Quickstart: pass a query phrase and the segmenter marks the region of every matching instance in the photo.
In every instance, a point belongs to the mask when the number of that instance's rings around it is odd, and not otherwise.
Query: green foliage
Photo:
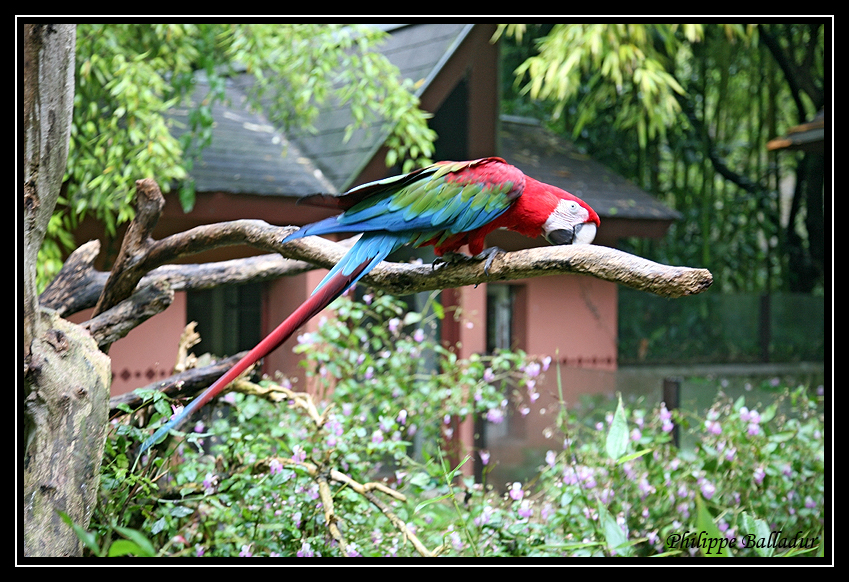
[[[816,179],[806,174],[822,172],[814,163],[804,164],[793,152],[767,152],[766,143],[813,116],[823,103],[825,32],[821,23],[780,25],[686,24],[609,24],[503,25],[498,32],[503,35],[507,65],[515,71],[513,86],[505,87],[507,111],[550,120],[551,129],[570,136],[582,150],[626,177],[681,214],[662,240],[636,239],[624,241],[623,249],[668,264],[681,264],[709,268],[714,276],[714,288],[724,292],[822,289],[822,270],[801,271],[805,256],[816,266],[822,235],[822,198],[795,192],[792,201],[779,193],[794,175],[798,183]],[[769,48],[762,38],[768,33],[778,46]]]
[[[260,389],[287,395],[279,402],[234,392],[222,398],[223,412],[208,428],[198,422],[170,452],[141,469],[130,462],[132,451],[147,433],[128,422],[115,422],[106,447],[100,501],[89,532],[76,528],[91,556],[146,555],[173,556],[340,556],[343,552],[326,525],[327,502],[346,544],[345,554],[356,556],[416,556],[412,536],[428,551],[447,556],[675,556],[706,555],[761,556],[814,555],[822,539],[824,491],[823,419],[815,399],[802,387],[784,393],[787,406],[749,404],[720,397],[702,419],[688,412],[628,407],[620,398],[614,410],[597,409],[581,419],[561,406],[553,442],[564,443],[545,454],[535,478],[500,491],[486,482],[489,465],[484,465],[484,484],[462,473],[473,456],[451,453],[455,422],[479,414],[497,423],[509,401],[542,367],[519,352],[462,359],[429,339],[442,312],[433,301],[420,313],[407,313],[399,302],[387,296],[367,296],[363,303],[340,298],[315,333],[301,335],[297,350],[304,355],[314,396],[310,399],[290,391],[285,380],[260,382]],[[678,451],[670,440],[673,426],[692,433],[696,447]],[[168,414],[166,399],[155,393],[157,414]],[[369,497],[355,486],[372,482]],[[801,547],[801,538],[814,539],[813,547]],[[334,470],[353,481],[333,480]],[[386,487],[405,496],[389,495],[378,488]],[[321,496],[324,482],[329,483],[329,496]]]
[[[178,186],[181,205],[188,212],[194,204],[194,183],[187,178],[192,166],[212,138],[212,105],[223,100],[226,77],[246,69],[255,81],[250,91],[251,106],[267,109],[270,118],[287,128],[310,130],[321,107],[333,99],[350,107],[355,119],[347,129],[348,137],[356,129],[376,125],[388,138],[387,166],[403,161],[404,171],[430,162],[435,134],[427,125],[427,114],[421,110],[410,81],[401,79],[398,69],[376,50],[384,33],[369,27],[317,24],[301,25],[155,24],[79,24],[77,30],[74,111],[65,186],[39,262],[39,284],[42,289],[61,267],[63,254],[74,248],[69,234],[86,215],[102,222],[108,235],[114,236],[117,226],[131,219],[135,180],[153,176],[165,193]],[[177,106],[189,108],[189,127],[179,140],[173,136],[166,112]],[[197,74],[203,74],[210,91],[199,100],[191,102]]]
[[[619,364],[637,364],[762,362],[766,353],[770,362],[824,361],[825,352],[825,303],[823,297],[803,294],[771,293],[768,306],[764,305],[760,295],[753,293],[703,294],[672,301],[642,292],[620,288],[619,293]],[[769,321],[767,330],[760,329],[766,317]]]
[[[535,99],[551,100],[555,103],[554,118],[558,117],[568,104],[575,102],[580,113],[572,132],[576,137],[588,122],[595,119],[604,111],[615,105],[615,127],[622,129],[636,128],[641,147],[673,124],[681,109],[674,94],[683,94],[684,90],[673,75],[668,72],[669,55],[675,55],[682,37],[693,43],[703,36],[702,25],[578,24],[557,24],[537,42],[539,53],[529,57],[515,70],[516,84],[527,78],[521,92]],[[525,25],[502,25],[499,31],[521,38],[525,31]]]

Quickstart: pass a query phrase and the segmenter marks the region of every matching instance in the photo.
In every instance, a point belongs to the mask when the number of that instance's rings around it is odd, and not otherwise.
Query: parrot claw
[[[431,265],[433,270],[443,265],[454,265],[472,258],[462,253],[452,252],[446,252],[444,255],[435,257]]]
[[[432,263],[432,268],[435,269],[444,264],[456,264],[469,261],[485,261],[484,270],[485,275],[490,276],[490,268],[496,256],[506,251],[498,247],[491,247],[474,256],[469,256],[462,253],[450,252],[446,252],[442,257],[436,257]]]
[[[492,263],[496,256],[505,252],[504,250],[498,247],[489,247],[474,257],[472,258],[479,261],[483,260],[485,261],[484,270],[485,275],[489,276]]]

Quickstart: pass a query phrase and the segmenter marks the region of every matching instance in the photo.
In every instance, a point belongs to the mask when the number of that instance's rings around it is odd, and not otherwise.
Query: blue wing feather
[[[352,284],[393,252],[405,244],[421,244],[483,227],[505,212],[524,188],[524,178],[519,171],[511,167],[515,173],[495,181],[489,173],[479,178],[473,173],[449,180],[446,175],[471,169],[492,162],[504,164],[501,159],[483,159],[470,162],[444,162],[404,175],[380,180],[354,188],[344,195],[336,197],[320,195],[309,197],[306,203],[345,209],[342,214],[307,225],[284,239],[283,243],[306,236],[345,233],[365,233],[318,286],[317,290],[338,273],[347,275],[366,260],[370,260],[369,265]]]

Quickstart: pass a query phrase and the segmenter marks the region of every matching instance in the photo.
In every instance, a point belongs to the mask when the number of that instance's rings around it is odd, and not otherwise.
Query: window
[[[201,342],[193,348],[194,353],[199,355],[207,352],[219,357],[229,356],[242,351],[252,349],[261,339],[261,317],[262,285],[258,283],[252,284],[222,286],[211,289],[187,292],[187,321],[197,321],[196,331],[201,335]]]
[[[511,285],[497,284],[487,284],[487,352],[491,353],[498,349],[511,349],[513,342],[513,289]]]

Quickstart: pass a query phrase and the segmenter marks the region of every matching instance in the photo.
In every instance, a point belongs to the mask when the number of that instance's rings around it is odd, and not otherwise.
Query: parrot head
[[[572,244],[589,244],[594,240],[600,221],[598,216],[594,210],[581,200],[561,190],[561,198],[542,226],[542,236],[551,244],[557,245]]]

